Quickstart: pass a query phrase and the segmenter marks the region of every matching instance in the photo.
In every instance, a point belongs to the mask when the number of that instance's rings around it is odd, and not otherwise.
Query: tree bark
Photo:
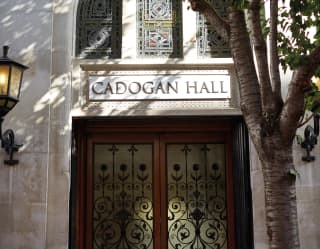
[[[240,100],[241,109],[245,119],[251,138],[255,144],[260,144],[261,134],[262,115],[262,111],[260,89],[259,83],[256,71],[255,69],[253,56],[250,44],[249,35],[247,31],[245,20],[244,12],[239,10],[230,8],[229,18],[230,20],[230,45],[239,84]]]
[[[282,102],[281,87],[281,81],[279,69],[280,61],[279,63],[278,48],[278,44],[277,40],[278,32],[278,2],[277,0],[274,0],[270,1],[270,31],[269,35],[270,55],[270,68],[271,80],[273,88],[273,90],[278,102],[282,105],[283,101]]]
[[[264,177],[265,193],[266,220],[267,232],[269,239],[269,249],[296,249],[300,248],[299,242],[298,225],[296,199],[295,175],[290,172],[294,168],[292,147],[284,145],[281,140],[281,136],[278,135],[264,139],[263,148],[256,148],[260,151],[261,157],[262,169]]]
[[[275,103],[274,98],[274,94],[272,90],[270,78],[268,60],[266,42],[263,36],[260,17],[261,13],[261,0],[252,0],[248,9],[248,16],[247,21],[251,24],[247,26],[251,28],[249,32],[251,38],[256,62],[257,66],[258,77],[260,85],[261,98],[262,104],[262,109],[265,116],[270,116],[274,113],[276,113]]]

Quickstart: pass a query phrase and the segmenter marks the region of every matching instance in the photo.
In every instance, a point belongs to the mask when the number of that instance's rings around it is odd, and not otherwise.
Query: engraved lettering
[[[210,92],[206,84],[206,82],[203,82],[202,87],[201,85],[200,93],[203,93],[204,89],[206,93],[210,93]]]
[[[167,91],[169,94],[170,90],[171,90],[177,94],[178,94],[178,82],[176,81],[172,82],[173,83],[169,82],[167,84]],[[174,86],[172,85],[175,84]]]
[[[156,89],[155,93],[158,94],[159,90],[160,92],[160,89],[163,94],[167,94],[169,92],[166,92],[161,81],[159,81],[159,83],[157,85],[155,91]]]
[[[128,88],[130,93],[133,94],[138,94],[141,90],[141,86],[139,82],[133,82],[131,83],[130,83]]]
[[[212,87],[212,93],[219,93],[218,89],[217,91],[216,88],[216,83],[215,85],[216,82],[215,81],[211,81]]]
[[[133,74],[101,76],[92,76],[88,79],[90,83],[89,100],[120,100],[135,99],[137,100],[150,99],[215,99],[230,98],[230,75],[212,74],[186,74],[182,73],[178,75],[155,75]]]
[[[224,81],[220,81],[221,91],[221,93],[228,93],[228,90],[225,90],[224,87],[225,83],[224,85]]]
[[[109,92],[111,94],[113,94],[113,90],[110,82],[108,82],[105,88],[104,94],[107,94]]]
[[[103,82],[94,82],[92,85],[91,90],[92,88],[93,93],[98,94],[104,94],[105,90],[105,83]]]
[[[192,88],[194,93],[198,93],[197,88],[197,81],[195,81],[192,83],[191,84],[188,80],[186,83],[187,83],[187,93],[190,94],[191,92],[191,90]]]
[[[147,81],[149,82],[145,82],[142,87],[142,91],[146,94],[152,94],[154,90],[153,83],[152,81]]]
[[[120,81],[115,83],[116,85],[116,94],[125,94],[127,90],[127,85],[123,82]]]

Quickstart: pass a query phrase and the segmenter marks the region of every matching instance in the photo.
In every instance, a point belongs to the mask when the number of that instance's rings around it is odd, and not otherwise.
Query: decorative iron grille
[[[76,38],[76,56],[83,58],[101,58],[105,57],[110,58],[121,58],[122,26],[122,1],[102,0],[81,0],[78,4]]]
[[[197,14],[197,29],[198,51],[198,56],[203,57],[212,57],[219,58],[223,57],[225,58],[231,56],[229,44],[218,34],[214,27],[208,24],[205,17],[201,14]],[[227,17],[227,8],[228,0],[208,0],[214,8],[221,16],[222,18]]]
[[[154,236],[153,219],[153,148],[152,144],[96,144],[94,148],[93,209],[93,249],[100,249],[153,249]],[[224,144],[167,144],[166,151],[167,188],[160,191],[167,191],[167,215],[168,249],[227,249],[227,224],[226,191],[225,152]]]
[[[94,156],[94,188],[93,221],[93,248],[96,249],[153,249],[153,216],[152,193],[153,189],[152,184],[152,145],[146,144],[104,144],[102,145],[95,145]]]
[[[181,0],[137,0],[137,44],[138,56],[143,57],[165,57],[178,58],[182,57],[182,9]]]
[[[226,204],[225,154],[223,144],[189,144],[181,145],[177,144],[167,145],[167,155],[168,213],[168,248],[173,249],[227,249],[227,227]]]

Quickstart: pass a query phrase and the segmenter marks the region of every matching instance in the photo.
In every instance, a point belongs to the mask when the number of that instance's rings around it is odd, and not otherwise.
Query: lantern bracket
[[[18,144],[15,143],[15,136],[13,130],[11,129],[6,130],[2,135],[2,126],[3,118],[0,118],[0,129],[1,143],[1,147],[5,149],[6,153],[9,155],[9,159],[8,160],[4,160],[4,164],[12,166],[18,164],[19,162],[19,160],[17,160],[13,159],[13,153],[18,151],[19,149],[22,145]]]

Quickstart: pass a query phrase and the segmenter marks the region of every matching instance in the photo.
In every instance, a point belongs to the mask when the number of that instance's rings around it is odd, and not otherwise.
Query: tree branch
[[[271,115],[275,113],[275,101],[274,101],[269,72],[266,42],[263,36],[261,24],[260,14],[261,6],[261,0],[252,0],[250,6],[248,10],[249,17],[248,19],[250,23],[251,30],[250,34],[253,44],[254,54],[256,59],[258,75],[260,85],[260,89],[262,100],[262,105],[263,113],[267,116]]]
[[[308,118],[304,121],[298,124],[298,128],[299,128],[305,125],[306,124],[314,117],[314,113],[313,113],[308,117],[306,117]]]
[[[197,11],[204,15],[209,23],[214,26],[214,27],[219,34],[224,40],[229,41],[230,36],[229,38],[230,28],[228,22],[219,16],[219,15],[211,5],[205,0],[188,0],[190,4],[190,6],[193,11]]]
[[[244,11],[231,7],[229,15],[230,17],[230,44],[235,67],[239,82],[240,102],[242,111],[253,142],[257,145],[261,144],[261,136],[262,114],[261,101],[260,96],[259,85],[252,52],[249,36],[245,21]]]
[[[269,36],[270,56],[270,68],[271,82],[273,89],[273,91],[278,101],[282,104],[283,102],[281,94],[281,82],[279,68],[279,60],[277,44],[277,40],[278,30],[277,31],[278,23],[278,0],[271,0],[270,3],[270,32]]]
[[[306,91],[310,88],[310,84],[311,78],[316,70],[320,65],[320,46],[318,46],[306,57],[306,61],[307,61],[304,65],[299,67],[294,71],[289,87],[286,101],[283,108],[280,119],[280,128],[283,138],[284,142],[290,144],[295,135],[296,130],[299,124],[299,121],[304,112],[304,95]]]

